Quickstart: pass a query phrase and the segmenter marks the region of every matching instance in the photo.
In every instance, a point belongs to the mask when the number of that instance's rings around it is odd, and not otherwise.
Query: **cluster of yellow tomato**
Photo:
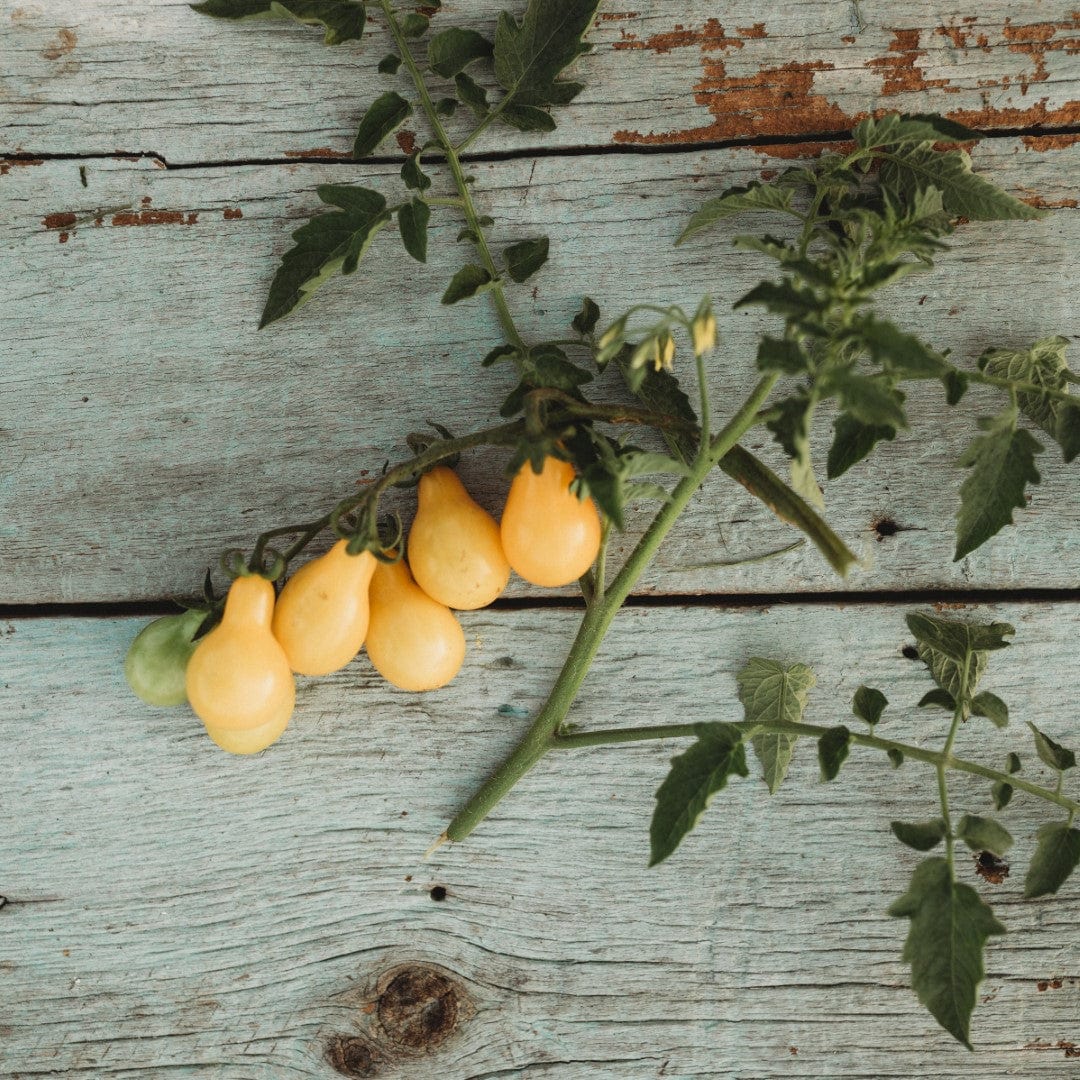
[[[453,470],[440,465],[420,477],[417,513],[408,538],[408,561],[382,562],[368,552],[350,556],[345,539],[299,569],[285,584],[276,600],[273,584],[259,575],[239,576],[230,587],[221,623],[197,642],[186,665],[185,695],[215,743],[231,753],[252,754],[272,744],[287,726],[295,704],[295,674],[324,675],[346,666],[364,646],[375,669],[394,686],[419,692],[446,685],[459,671],[465,654],[465,635],[451,609],[472,610],[488,605],[505,589],[512,569],[532,584],[553,587],[571,583],[588,570],[598,554],[602,527],[594,504],[571,493],[572,465],[548,456],[538,474],[526,463],[513,479],[500,523],[474,502]]]

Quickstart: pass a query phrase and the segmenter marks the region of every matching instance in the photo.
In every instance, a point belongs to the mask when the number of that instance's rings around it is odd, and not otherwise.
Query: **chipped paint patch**
[[[124,212],[115,214],[112,218],[110,224],[115,227],[140,226],[166,224],[181,224],[192,225],[198,222],[198,213],[170,210],[144,210],[137,212]]]
[[[0,176],[7,175],[12,168],[34,166],[39,166],[44,163],[43,159],[35,159],[25,158],[0,161]]]
[[[1043,152],[1068,148],[1080,141],[1080,134],[1064,134],[1062,135],[1036,136],[1023,136],[1021,141],[1027,149]]]
[[[1080,202],[1075,198],[1064,198],[1057,200],[1051,201],[1036,195],[1021,198],[1021,201],[1031,206],[1042,209],[1076,208],[1080,207]]]
[[[47,215],[42,220],[42,224],[46,229],[53,230],[59,230],[68,229],[75,224],[77,217],[76,213],[66,212],[60,212]]]
[[[1047,96],[1024,106],[992,103],[991,91],[1018,86],[1022,95],[1030,84],[1049,79],[1046,58],[1050,52],[1080,55],[1080,37],[1065,33],[1080,27],[1080,11],[1065,21],[1014,25],[1008,19],[995,30],[978,24],[975,16],[933,29],[890,27],[891,40],[884,55],[865,60],[864,67],[882,80],[878,93],[883,99],[914,93],[932,99],[927,103],[920,101],[914,111],[937,110],[953,120],[983,130],[1007,127],[1055,127],[1080,125],[1080,100],[1052,106]],[[696,28],[677,24],[672,30],[642,39],[624,30],[615,50],[647,50],[660,54],[694,46],[700,51],[703,77],[694,87],[694,100],[712,113],[713,121],[682,130],[642,132],[623,129],[612,134],[615,143],[656,145],[847,130],[869,113],[850,113],[819,88],[820,73],[836,70],[831,61],[794,61],[778,66],[766,66],[735,76],[728,72],[724,54],[752,47],[754,39],[767,36],[764,23],[729,34],[715,18]],[[1032,71],[983,80],[959,77],[955,52],[991,52],[996,49],[1031,56]],[[973,89],[973,83],[983,91],[981,106],[948,110],[934,100]],[[928,59],[940,67],[942,58],[953,62],[948,74],[927,75]],[[797,148],[784,147],[776,156],[798,157]],[[849,33],[839,40],[852,45],[857,39]],[[810,152],[820,152],[820,144],[805,143]],[[886,107],[873,110],[875,116],[891,110]]]
[[[223,209],[223,218],[226,220],[234,220],[241,219],[243,215],[242,209],[238,207],[234,208],[227,208],[229,207]]]
[[[410,129],[404,128],[398,131],[395,135],[396,142],[404,154],[411,155],[416,152],[417,148],[416,139],[416,133]]]
[[[284,156],[288,158],[299,159],[303,160],[310,159],[328,158],[343,159],[349,159],[353,156],[348,152],[336,151],[329,147],[319,147],[306,150],[290,151],[284,151]]]

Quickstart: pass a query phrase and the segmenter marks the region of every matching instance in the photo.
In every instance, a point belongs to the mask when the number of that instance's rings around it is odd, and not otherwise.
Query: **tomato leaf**
[[[452,78],[473,62],[493,55],[493,44],[475,30],[452,27],[433,35],[428,44],[428,64],[431,69],[444,78]]]
[[[1038,829],[1036,850],[1025,878],[1024,897],[1033,898],[1056,893],[1080,863],[1080,829],[1072,828],[1066,823],[1046,823]]]
[[[879,722],[884,711],[888,704],[886,696],[879,690],[865,686],[860,686],[856,691],[853,697],[852,708],[854,715],[861,719],[869,725],[874,726]]]
[[[944,1029],[970,1050],[970,1018],[976,1002],[977,987],[984,975],[983,954],[987,938],[1007,932],[971,886],[955,883],[947,861],[935,857],[923,861],[915,870],[908,891],[889,908],[888,913],[895,917],[908,917],[911,921],[901,958],[911,965],[913,987],[919,999]]]
[[[657,802],[650,828],[650,866],[660,863],[675,851],[684,837],[693,829],[715,794],[724,788],[732,775],[744,777],[748,775],[742,732],[733,725],[722,723],[696,724],[697,741],[683,753],[671,759],[672,768],[655,795]]]
[[[731,187],[719,196],[706,202],[694,214],[676,241],[676,245],[681,244],[699,231],[733,215],[750,211],[791,212],[792,192],[789,188],[755,182],[743,187]]]
[[[399,209],[398,216],[399,229],[403,244],[408,254],[421,263],[426,263],[427,241],[427,230],[431,211],[427,203],[420,199],[414,198]]]
[[[827,782],[835,779],[848,756],[851,742],[851,733],[846,726],[840,725],[829,729],[818,739],[818,754],[822,782]]]
[[[943,840],[946,834],[946,826],[944,821],[941,817],[922,822],[914,822],[892,821],[890,827],[893,833],[900,842],[913,849],[921,852],[930,850]]]
[[[971,704],[972,714],[987,718],[999,729],[1008,726],[1009,714],[1007,705],[1000,697],[988,691],[982,691],[973,698]]]
[[[305,24],[321,24],[325,29],[324,42],[328,45],[336,45],[348,41],[361,39],[366,19],[366,7],[360,0],[207,0],[201,3],[191,5],[194,11],[211,16],[236,20],[274,18],[290,18]]]
[[[408,101],[395,92],[388,91],[377,98],[367,110],[359,125],[353,148],[353,155],[356,159],[365,157],[373,152],[383,140],[388,135],[404,122],[412,112],[412,108]]]
[[[1027,723],[1032,732],[1037,753],[1040,759],[1051,768],[1061,771],[1065,771],[1076,766],[1076,758],[1074,752],[1060,745],[1040,730],[1032,722]]]
[[[926,114],[904,115],[892,113],[878,119],[868,118],[859,123],[853,130],[852,134],[858,146],[864,149],[906,143],[961,142],[978,141],[983,137],[981,133],[939,116]]]
[[[1013,838],[1001,824],[991,818],[965,814],[960,820],[956,828],[956,836],[965,842],[972,851],[988,850],[997,855],[1004,855],[1013,844]]]
[[[456,273],[444,293],[441,302],[445,305],[451,305],[490,289],[495,285],[496,281],[485,268],[472,264],[467,264]]]
[[[519,242],[504,249],[503,255],[509,276],[517,283],[522,283],[538,271],[548,259],[549,241],[548,237],[540,237]]]
[[[817,682],[812,670],[804,664],[785,666],[776,661],[753,657],[736,675],[740,700],[744,707],[746,720],[750,722],[800,722],[807,703],[808,693]],[[764,778],[771,794],[775,793],[785,777],[798,736],[782,732],[757,733],[752,739],[752,746],[762,765]]]
[[[383,196],[369,188],[333,185],[320,185],[317,192],[321,201],[341,209],[317,215],[293,233],[294,247],[287,252],[271,284],[267,301],[259,324],[260,328],[287,315],[307,302],[322,283],[339,270],[345,275],[353,273],[376,233],[390,218]]]
[[[581,84],[559,80],[558,76],[580,55],[590,48],[582,42],[582,37],[591,26],[599,0],[530,0],[521,21],[505,11],[500,14],[494,42],[494,69],[496,80],[506,93],[500,105],[502,118],[524,130],[552,129],[555,123],[545,111],[549,106],[567,103],[581,91]]]

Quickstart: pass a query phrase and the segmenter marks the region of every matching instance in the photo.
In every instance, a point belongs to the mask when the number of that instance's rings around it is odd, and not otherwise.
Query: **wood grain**
[[[83,188],[75,162],[13,169],[0,183],[10,215],[0,225],[9,295],[0,315],[9,360],[0,372],[0,602],[119,600],[190,595],[223,548],[249,544],[260,529],[313,518],[387,462],[405,457],[404,436],[433,418],[460,432],[489,425],[513,380],[503,367],[482,373],[477,361],[501,336],[485,298],[447,308],[435,300],[468,253],[452,241],[460,225],[447,210],[436,215],[426,267],[405,258],[393,229],[384,231],[356,276],[332,281],[295,317],[255,333],[263,296],[292,230],[318,207],[314,186],[327,181],[375,184],[394,201],[401,186],[393,167],[301,164],[165,171],[145,162],[91,162]],[[999,397],[974,391],[954,414],[943,405],[939,386],[912,391],[913,430],[826,488],[830,520],[867,564],[842,585],[811,548],[743,567],[721,565],[788,545],[796,535],[720,475],[679,525],[641,588],[648,592],[719,592],[970,587],[1073,587],[1080,576],[1075,473],[1051,449],[1039,462],[1044,479],[1018,523],[966,560],[951,563],[960,472],[952,467],[975,430],[974,417],[1001,408]],[[563,336],[584,292],[596,297],[609,317],[644,299],[694,306],[707,291],[721,312],[722,347],[711,360],[713,400],[721,415],[752,385],[757,335],[774,323],[730,304],[772,269],[761,257],[731,248],[733,234],[776,226],[750,217],[672,250],[671,244],[695,207],[730,184],[761,176],[786,163],[750,149],[489,163],[476,168],[478,200],[495,218],[495,247],[544,231],[553,240],[550,265],[511,299],[530,338]],[[1080,314],[1071,289],[1080,218],[1074,210],[1080,148],[1035,151],[1020,140],[992,140],[977,152],[977,167],[1020,195],[1059,207],[1040,222],[964,226],[932,275],[910,279],[887,294],[889,314],[968,365],[989,345],[1021,346],[1049,333],[1079,334]],[[463,473],[483,503],[497,509],[506,490],[501,457],[467,459]],[[747,440],[781,471],[787,465],[763,430]],[[649,509],[643,505],[615,552],[625,552]],[[818,460],[822,463],[831,433],[827,416],[819,427]],[[616,376],[596,396],[621,395]],[[874,530],[882,519],[898,526],[890,537]],[[683,344],[678,368],[693,387]]]
[[[980,127],[1061,129],[1080,124],[1080,24],[1069,0],[957,5],[918,1],[897,11],[888,5],[835,0],[807,0],[767,10],[752,0],[731,0],[720,8],[711,0],[605,2],[589,39],[595,51],[577,66],[587,89],[558,115],[559,130],[541,139],[500,127],[476,145],[478,150],[705,142],[843,131],[868,110],[940,111]],[[373,11],[364,43],[325,48],[317,31],[285,22],[230,24],[197,15],[177,0],[153,0],[136,6],[120,0],[11,0],[0,13],[0,69],[6,106],[0,119],[0,152],[34,154],[153,153],[172,164],[348,154],[365,105],[395,81],[378,75],[375,67],[391,45],[380,15]],[[432,25],[473,26],[489,34],[499,9],[524,10],[521,0],[446,2]],[[391,139],[386,153],[399,153]]]
[[[961,1049],[920,1009],[898,957],[905,927],[882,914],[919,859],[889,836],[888,820],[933,814],[932,777],[912,762],[895,772],[870,751],[855,751],[837,782],[821,785],[812,745],[800,745],[788,780],[772,800],[758,778],[733,783],[667,865],[644,869],[651,798],[677,742],[572,752],[542,762],[469,841],[422,859],[429,842],[520,731],[550,685],[576,617],[569,611],[505,611],[464,616],[471,654],[451,688],[419,697],[387,689],[362,658],[331,679],[302,681],[296,718],[279,744],[253,760],[221,754],[186,710],[148,710],[130,697],[119,670],[123,651],[140,624],[132,619],[27,619],[0,626],[0,809],[7,824],[0,859],[0,1072],[5,1076],[196,1077],[217,1080],[337,1076],[323,1056],[333,1036],[363,1040],[382,1078],[599,1077],[934,1077],[971,1080],[1070,1075],[1080,1007],[1080,950],[1075,931],[1075,880],[1058,897],[1024,903],[1020,893],[1036,827],[1048,814],[1034,799],[1018,796],[1002,817],[1018,840],[1008,881],[996,888],[978,880],[964,855],[960,873],[992,903],[1011,935],[993,941],[973,1026],[974,1055]],[[813,723],[855,722],[848,703],[860,682],[884,688],[891,703],[879,730],[891,737],[934,746],[943,738],[941,713],[913,708],[929,684],[919,663],[904,659],[903,609],[890,605],[777,605],[770,608],[628,609],[617,621],[571,719],[586,726],[739,718],[734,674],[751,654],[809,662],[819,675],[807,716]],[[1069,746],[1080,739],[1070,680],[1078,620],[1074,606],[1011,604],[968,609],[961,615],[1014,622],[1015,646],[995,656],[984,684],[1008,701],[1014,720],[1005,733],[975,720],[961,733],[957,752],[993,763],[1017,748],[1032,780],[1043,776],[1022,721],[1031,719]],[[457,1025],[428,1053],[398,1045],[380,1025],[379,995],[400,965],[432,964],[456,983]],[[956,812],[988,812],[986,782],[957,777],[950,785]]]

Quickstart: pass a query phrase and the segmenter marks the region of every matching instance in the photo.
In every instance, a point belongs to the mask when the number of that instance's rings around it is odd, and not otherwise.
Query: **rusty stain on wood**
[[[49,60],[57,60],[73,51],[77,43],[77,35],[73,29],[64,27],[60,29],[55,37],[41,53],[42,57]]]
[[[1080,142],[1080,134],[1058,134],[1060,135],[1037,136],[1022,136],[1021,141],[1027,149],[1043,152],[1052,150],[1065,149]]]
[[[242,208],[238,207],[232,208],[226,207],[223,211],[223,218],[226,220],[234,220],[241,219],[243,216]]]
[[[626,30],[613,49],[651,50],[659,55],[690,46],[700,49],[703,77],[694,87],[695,101],[713,113],[713,122],[696,127],[664,132],[615,131],[615,143],[658,144],[711,141],[750,136],[788,134],[794,131],[837,131],[847,129],[868,115],[867,111],[849,113],[814,87],[819,73],[836,70],[832,61],[793,61],[780,66],[763,66],[750,75],[729,76],[724,59],[711,54],[745,48],[746,42],[767,37],[764,23],[735,31],[740,36],[730,36],[716,19],[709,19],[697,29],[676,24],[673,30],[641,39]],[[962,24],[937,26],[933,32],[960,50],[1002,48],[1031,57],[1032,70],[1020,76],[1004,74],[995,79],[979,80],[983,106],[942,110],[949,118],[976,128],[1051,126],[1069,126],[1080,123],[1080,100],[1051,108],[1047,97],[1025,107],[991,106],[987,90],[1008,88],[1015,80],[1025,94],[1031,84],[1049,79],[1046,56],[1049,52],[1080,53],[1080,38],[1060,34],[1080,27],[1080,11],[1063,22],[1016,25],[1007,18],[994,39],[971,25],[972,17],[966,17]],[[946,94],[958,94],[966,88],[948,76],[928,77],[922,65],[929,52],[924,43],[924,31],[916,27],[893,27],[886,54],[864,61],[865,67],[881,76],[880,96],[885,98],[930,91]],[[855,37],[845,34],[840,40],[854,44]]]
[[[303,160],[327,158],[340,159],[351,159],[352,156],[350,152],[337,151],[328,146],[302,150],[284,150],[284,157]]]
[[[403,128],[396,133],[395,138],[400,149],[407,155],[411,155],[416,152],[417,146],[415,136],[415,132],[407,128]]]

